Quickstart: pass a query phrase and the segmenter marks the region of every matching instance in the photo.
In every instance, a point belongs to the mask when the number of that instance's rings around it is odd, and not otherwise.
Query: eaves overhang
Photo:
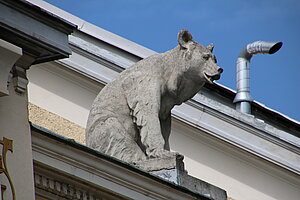
[[[96,39],[106,43],[112,46],[128,53],[139,58],[145,58],[154,54],[156,54],[156,52],[124,38],[94,25],[75,16],[50,4],[46,2],[39,0],[26,0],[29,2],[51,13],[53,13],[63,19],[77,26],[77,30]]]
[[[287,132],[299,138],[300,138],[300,122],[299,122],[288,117],[274,110],[273,110],[254,100],[255,101],[251,102],[252,106],[252,113],[253,117],[263,120],[264,120],[270,124],[271,124],[279,129],[285,130]],[[214,93],[221,96],[226,98],[230,101],[234,101],[233,100],[236,94],[236,91],[230,89],[220,84],[216,83],[212,84],[205,84],[205,88]]]
[[[32,63],[35,64],[49,61],[68,57],[72,52],[69,46],[68,39],[68,35],[70,35],[76,27],[75,25],[24,0],[0,0],[0,38],[9,42],[21,48],[24,54],[36,60]]]

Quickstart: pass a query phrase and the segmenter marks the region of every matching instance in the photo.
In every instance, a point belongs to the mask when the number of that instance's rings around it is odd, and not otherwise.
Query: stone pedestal
[[[184,167],[183,158],[185,158],[181,155],[177,154],[176,156],[163,158],[149,159],[149,160],[137,162],[133,163],[135,166],[160,177],[171,182],[178,184],[180,183],[179,179],[180,175],[180,173],[184,171]]]
[[[132,163],[137,167],[140,168],[152,174],[171,182],[179,185],[188,189],[192,191],[208,197],[214,200],[227,200],[227,196],[226,191],[222,189],[208,183],[202,180],[196,178],[189,175],[188,174],[184,167],[184,161],[183,163],[184,156],[177,154],[176,156],[165,158],[149,159],[149,160]]]

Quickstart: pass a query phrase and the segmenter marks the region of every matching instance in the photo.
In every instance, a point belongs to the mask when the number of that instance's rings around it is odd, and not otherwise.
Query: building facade
[[[0,176],[2,199],[13,199],[12,184],[15,191],[16,199],[96,199],[205,199],[214,198],[209,194],[201,194],[169,182],[110,157],[101,154],[85,146],[85,128],[88,115],[92,102],[101,89],[122,71],[142,59],[155,54],[155,52],[95,26],[49,4],[40,0],[12,1],[0,1],[1,16],[1,55],[8,55],[1,57],[1,70],[6,73],[2,78],[0,105],[1,120],[0,125],[2,131],[0,137],[2,146],[9,146],[13,140],[13,151],[2,149],[2,164],[5,157],[10,178],[3,172]],[[252,115],[238,112],[232,102],[236,92],[216,83],[213,85],[206,85],[197,95],[187,102],[173,109],[172,114],[172,132],[170,138],[170,149],[184,155],[184,163],[188,174],[225,190],[229,199],[242,200],[253,200],[298,199],[300,195],[300,124],[256,102],[252,102]],[[39,28],[29,33],[26,27],[13,26],[17,22]],[[41,37],[33,37],[41,30],[46,30],[49,26],[49,30],[39,33]],[[40,38],[49,38],[44,41]],[[26,88],[26,79],[29,83]]]

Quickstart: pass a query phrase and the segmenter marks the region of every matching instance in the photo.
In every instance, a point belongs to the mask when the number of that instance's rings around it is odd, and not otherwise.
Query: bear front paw
[[[162,158],[175,157],[179,154],[176,152],[172,152],[162,149],[154,149],[151,151],[147,152],[147,157],[150,158]]]

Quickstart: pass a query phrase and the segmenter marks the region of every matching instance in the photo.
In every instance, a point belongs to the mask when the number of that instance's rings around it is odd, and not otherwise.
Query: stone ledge
[[[173,156],[161,158],[155,158],[142,161],[133,162],[132,164],[137,167],[149,172],[155,171],[166,170],[175,169],[173,168],[180,169],[184,169],[183,156],[179,154],[175,155],[177,156]]]
[[[133,165],[161,178],[165,180],[176,184],[207,197],[208,197],[214,200],[227,200],[227,195],[226,191],[197,178],[190,176],[184,167],[184,161],[183,163],[184,156],[178,154],[173,156],[162,158],[149,159],[144,161],[140,161],[132,163]]]
[[[204,181],[191,176],[186,173],[188,172],[182,172],[184,173],[179,173],[179,184],[184,187],[189,189],[192,191],[199,193],[203,195],[211,198],[215,200],[225,200],[227,199],[227,195],[226,191],[213,185],[208,183]]]

